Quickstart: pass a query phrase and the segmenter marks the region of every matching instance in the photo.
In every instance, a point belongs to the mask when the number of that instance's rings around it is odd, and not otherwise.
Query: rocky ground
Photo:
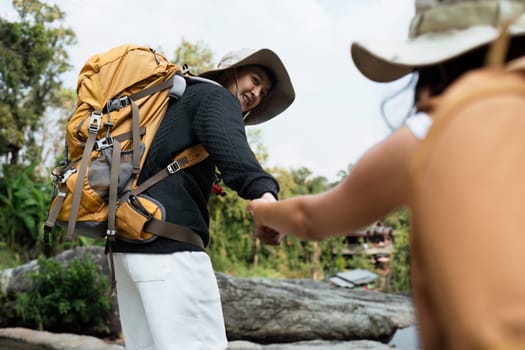
[[[12,350],[12,347],[6,348],[2,347],[2,341],[6,341],[20,343],[22,349],[24,344],[33,348],[33,350],[124,350],[123,344],[112,342],[110,343],[94,337],[69,334],[59,334],[42,331],[38,331],[22,328],[4,328],[0,330],[0,350]],[[276,344],[262,345],[245,341],[234,341],[230,342],[227,350],[355,350],[392,350],[393,346],[373,341],[362,340],[360,341],[347,341],[343,342],[321,341],[308,341],[283,344]],[[402,350],[418,350],[414,348],[402,348]]]
[[[259,278],[242,278],[216,273],[218,281],[228,337],[231,339],[228,350],[270,350],[379,349],[390,349],[394,347],[386,344],[407,328],[415,328],[415,314],[410,295],[353,290],[346,288],[339,288],[321,281],[303,280],[290,280]],[[0,350],[14,350],[10,347],[2,347],[1,340],[23,342],[35,345],[34,350],[123,350],[123,344],[118,342],[109,342],[93,337],[68,334],[56,334],[20,328],[9,328],[10,324],[0,324]],[[14,295],[29,288],[27,273],[39,269],[36,260],[16,268],[0,271],[0,289],[4,295]],[[84,247],[73,249],[60,254],[54,258],[66,264],[82,255],[87,254],[101,268],[101,272],[107,274],[109,270],[103,248],[97,247]],[[114,307],[108,316],[112,335],[120,335],[120,324],[118,320],[118,308]],[[411,341],[408,346],[397,346],[396,349],[417,350],[417,341]],[[367,339],[356,341],[349,341],[349,339]],[[409,334],[408,339],[418,337]]]

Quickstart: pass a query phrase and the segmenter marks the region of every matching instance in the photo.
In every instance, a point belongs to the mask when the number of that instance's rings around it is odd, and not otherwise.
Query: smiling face
[[[271,79],[265,69],[259,66],[253,65],[248,66],[243,66],[236,69],[236,74],[232,74],[233,78],[225,86],[233,95],[238,97],[241,105],[241,109],[243,113],[251,110],[260,104],[261,100],[269,93],[272,87]]]

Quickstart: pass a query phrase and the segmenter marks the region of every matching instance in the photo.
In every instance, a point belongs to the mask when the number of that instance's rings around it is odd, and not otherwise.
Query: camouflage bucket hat
[[[381,82],[389,82],[400,78],[419,68],[440,63],[459,56],[471,50],[489,43],[498,36],[500,26],[510,18],[514,20],[509,29],[510,35],[517,36],[525,33],[525,0],[415,0],[416,10],[409,27],[409,36],[407,40],[401,41],[355,41],[351,47],[351,55],[355,64],[362,74],[374,81]]]

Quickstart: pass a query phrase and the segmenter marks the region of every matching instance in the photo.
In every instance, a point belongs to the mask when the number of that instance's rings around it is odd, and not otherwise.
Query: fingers
[[[259,239],[264,243],[268,245],[280,245],[285,235],[278,232],[268,227],[261,224],[256,216],[254,216],[255,230],[255,237]],[[246,211],[253,214],[256,209],[258,205],[268,201],[276,201],[272,194],[266,198],[261,197],[261,198],[250,201],[246,207]]]
[[[278,232],[267,227],[261,226],[255,228],[255,237],[260,239],[263,243],[270,245],[280,245],[280,244],[284,238],[285,235]]]

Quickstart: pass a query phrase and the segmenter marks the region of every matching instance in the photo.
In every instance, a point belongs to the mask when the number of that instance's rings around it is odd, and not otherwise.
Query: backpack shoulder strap
[[[186,149],[173,158],[173,162],[169,164],[166,168],[160,171],[151,177],[131,191],[130,195],[137,195],[143,192],[166,177],[176,173],[181,170],[192,166],[206,159],[209,155],[205,148],[201,144],[197,144]]]

